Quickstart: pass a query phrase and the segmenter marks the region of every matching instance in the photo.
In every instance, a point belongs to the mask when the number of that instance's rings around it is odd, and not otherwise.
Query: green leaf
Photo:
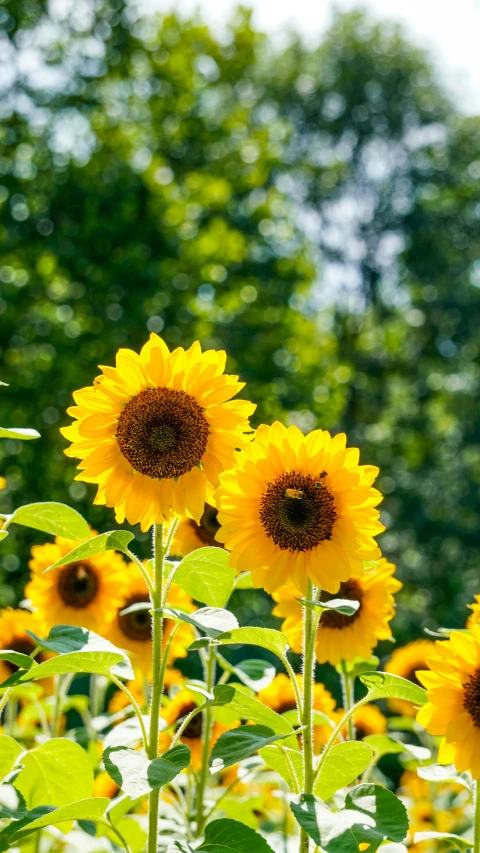
[[[365,770],[372,760],[373,754],[372,749],[363,742],[350,741],[334,745],[329,751],[315,783],[314,793],[323,800],[327,800],[337,791],[354,781]]]
[[[165,608],[161,611],[165,615],[172,614],[175,618],[192,625],[200,631],[206,634],[210,637],[215,638],[226,631],[232,629],[238,628],[238,622],[234,614],[227,610],[222,608],[206,607],[197,610],[191,614],[171,608]]]
[[[255,589],[252,578],[251,572],[243,572],[236,576],[234,586],[235,590]]]
[[[89,652],[74,652],[61,655],[43,662],[23,674],[15,673],[0,686],[5,686],[11,683],[30,681],[36,681],[50,676],[73,673],[79,673],[103,675],[109,678],[112,673],[129,680],[131,676],[125,666],[125,659],[122,653],[87,651]]]
[[[379,662],[379,657],[373,656],[367,660],[360,657],[356,657],[351,661],[343,661],[335,667],[336,671],[341,675],[344,673],[348,674],[353,679],[363,673],[377,670]]]
[[[403,841],[408,831],[408,816],[404,805],[392,792],[377,784],[369,783],[360,785],[347,792],[345,807],[354,809],[366,816],[374,819],[377,831],[381,833],[389,840],[399,842]]]
[[[0,781],[6,777],[13,769],[16,763],[18,758],[24,750],[14,739],[6,735],[0,735]]]
[[[431,831],[423,831],[414,833],[414,842],[415,844],[430,840],[446,841],[451,842],[458,848],[461,850],[473,850],[473,841],[451,833]]]
[[[71,551],[47,569],[46,572],[56,568],[70,564],[70,563],[88,559],[100,553],[111,550],[117,550],[128,554],[128,544],[134,539],[134,535],[127,531],[117,530],[107,532],[99,535],[78,546]]]
[[[358,812],[347,810],[343,810],[333,813],[328,808],[322,800],[312,794],[302,794],[292,799],[290,806],[299,824],[322,850],[328,853],[358,853],[360,843],[369,843],[369,853],[376,850],[383,839],[375,830],[375,822],[372,818],[360,816]]]
[[[175,582],[194,599],[212,607],[223,608],[229,598],[234,586],[235,572],[234,568],[229,565],[229,553],[223,549],[215,547],[205,547],[196,550],[189,554],[180,563],[175,574]]]
[[[123,747],[110,747],[104,752],[103,757],[106,770],[122,791],[133,799],[143,796],[173,780],[190,762],[190,751],[184,744],[179,744],[159,757],[151,761],[137,751]]]
[[[468,773],[458,773],[454,764],[446,765],[441,765],[437,764],[417,768],[417,775],[430,782],[434,782],[438,783],[445,782],[454,782],[470,790],[472,789],[471,780]]]
[[[7,530],[0,530],[0,541],[1,541],[7,538],[9,534]]]
[[[237,663],[234,667],[235,673],[244,684],[251,689],[257,692],[269,686],[276,674],[275,667],[268,662],[262,659],[247,659]]]
[[[303,599],[297,599],[301,604],[312,609],[314,609],[322,613],[325,611],[334,611],[347,616],[353,616],[357,611],[360,605],[359,601],[347,599],[334,599],[325,602],[311,601]]]
[[[0,427],[0,438],[9,438],[21,440],[29,440],[39,438],[40,434],[37,430],[29,428],[10,428]]]
[[[388,735],[380,734],[382,735],[371,735],[364,738],[362,742],[369,745],[374,751],[378,759],[387,754],[399,754],[407,752],[414,758],[419,761],[429,760],[431,757],[431,750],[417,745],[404,743]]]
[[[226,724],[243,719],[249,720],[261,725],[268,726],[277,734],[292,735],[294,730],[290,722],[251,695],[243,687],[229,684],[225,686],[233,690],[233,694],[223,706],[215,710],[215,719]]]
[[[19,507],[10,518],[10,522],[45,532],[57,536],[61,536],[73,539],[84,539],[90,535],[90,530],[88,524],[78,512],[65,504],[54,502],[39,502]]]
[[[213,746],[210,757],[210,766],[213,772],[218,772],[248,757],[269,744],[287,737],[287,734],[276,734],[273,729],[262,725],[243,725],[238,728],[223,733]]]
[[[272,853],[272,849],[264,838],[251,828],[240,822],[229,819],[219,819],[208,824],[205,830],[205,838],[201,845],[194,850],[203,853]],[[182,841],[174,841],[169,845],[167,853],[193,853],[194,849],[188,844]]]
[[[41,807],[34,810],[20,820],[12,822],[0,835],[0,849],[1,853],[20,843],[29,834],[49,826],[74,821],[72,820],[103,822],[105,811],[110,803],[109,798],[89,798],[51,810],[47,807]]]
[[[236,628],[220,635],[216,639],[217,643],[224,645],[239,644],[245,644],[258,646],[266,649],[276,655],[283,661],[288,647],[288,639],[286,635],[279,631],[273,629],[257,627],[247,627],[243,628]]]
[[[399,676],[387,673],[377,672],[361,674],[360,679],[367,688],[370,701],[378,699],[389,698],[401,699],[409,701],[416,705],[422,706],[427,703],[426,691],[421,687]]]
[[[64,738],[55,738],[34,748],[22,756],[23,769],[15,780],[14,784],[24,798],[29,809],[42,805],[61,806],[93,796],[93,768],[87,753],[77,744]]]
[[[114,667],[113,672],[123,678],[130,680],[134,679],[134,673],[127,655],[103,637],[83,627],[64,625],[57,625],[52,628],[47,638],[41,639],[30,631],[26,631],[34,640],[37,645],[61,655],[73,652],[107,652],[122,656],[123,662]]]
[[[4,660],[23,670],[27,670],[36,665],[36,661],[31,657],[22,653],[7,649],[0,651],[0,660]]]
[[[293,791],[303,788],[304,780],[303,755],[299,749],[295,750],[284,744],[280,745],[273,744],[265,747],[260,750],[260,756],[266,764],[280,775]],[[296,778],[292,778],[292,769],[292,768]]]

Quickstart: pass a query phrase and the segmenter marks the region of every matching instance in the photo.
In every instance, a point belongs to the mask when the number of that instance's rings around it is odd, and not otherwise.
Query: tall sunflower
[[[334,597],[359,601],[360,605],[358,609],[351,617],[332,611],[323,611],[318,629],[316,643],[316,656],[319,663],[337,664],[342,660],[349,661],[357,657],[368,658],[379,641],[390,638],[392,634],[389,623],[395,614],[394,594],[403,586],[394,576],[395,566],[382,557],[376,569],[367,573],[362,578],[352,578],[340,584],[340,589],[335,595],[322,593],[321,600],[326,601]],[[285,618],[281,629],[286,633],[292,650],[298,653],[302,652],[302,605],[295,599],[302,598],[301,593],[291,583],[273,593],[273,597],[277,604],[272,614]]]
[[[120,554],[111,551],[43,573],[47,568],[67,554],[81,543],[61,537],[56,537],[55,542],[31,547],[32,558],[29,564],[31,571],[31,578],[25,589],[25,596],[30,599],[43,633],[47,633],[54,625],[64,624],[83,627],[105,636],[109,624],[115,616],[116,609],[123,599],[123,591],[127,582],[128,566]]]
[[[471,635],[453,631],[447,641],[436,641],[433,655],[426,660],[429,670],[417,672],[417,678],[427,690],[428,701],[417,714],[417,720],[430,734],[443,737],[439,750],[438,759],[441,764],[454,763],[459,772],[470,771],[474,779],[480,779],[480,627],[474,626]]]
[[[419,684],[415,671],[424,669],[428,666],[427,659],[435,653],[435,642],[427,639],[419,639],[395,650],[384,667],[385,671],[411,681],[416,684]],[[413,704],[405,700],[397,699],[388,699],[388,705],[392,711],[403,716],[415,716],[416,710]]]
[[[117,353],[116,367],[101,367],[102,375],[96,378],[94,385],[77,391],[73,396],[77,405],[68,411],[77,421],[60,431],[72,444],[64,453],[81,460],[77,479],[99,485],[95,502],[115,508],[117,522],[139,523],[145,532],[153,523],[170,520],[171,513],[190,516],[200,522],[206,500],[212,502],[219,474],[233,464],[235,450],[244,445],[249,427],[248,418],[256,407],[248,401],[231,401],[244,386],[236,376],[224,374],[225,353],[212,350],[203,353],[197,341],[186,351],[180,347],[171,353],[162,339],[153,333],[139,354],[124,348]]]
[[[257,695],[257,699],[280,715],[296,708],[295,694],[289,677],[284,673],[278,673],[269,686],[260,691]],[[313,683],[313,709],[320,712],[333,721],[335,716],[336,701],[322,683]],[[325,725],[314,725],[314,740],[316,746],[325,744],[333,730],[326,722]],[[298,674],[297,679],[300,687],[303,679]]]
[[[383,499],[379,491],[371,488],[379,469],[372,466],[359,466],[359,450],[346,447],[346,437],[343,433],[332,438],[328,431],[317,430],[306,436],[295,426],[287,428],[277,422],[270,426],[260,426],[255,439],[237,459],[237,468],[220,475],[220,487],[217,492],[218,519],[221,526],[216,538],[231,551],[230,562],[239,570],[251,570],[254,583],[270,592],[291,581],[298,590],[305,591],[309,576],[315,585],[334,594],[339,591],[341,582],[363,576],[363,561],[376,559],[381,555],[373,537],[385,530],[374,507]]]
[[[126,651],[131,655],[134,669],[138,669],[147,676],[151,674],[152,652],[151,617],[149,609],[139,610],[124,615],[123,611],[135,604],[150,602],[148,589],[143,577],[135,570],[128,577],[122,599],[117,603],[113,620],[109,624],[106,636],[114,645]],[[175,634],[169,653],[169,663],[186,655],[186,648],[194,638],[193,629],[187,624],[182,624]],[[189,612],[195,609],[190,596],[173,583],[170,588],[167,605]],[[165,616],[163,635],[163,643],[164,649],[174,627],[174,621]]]
[[[39,624],[35,614],[23,609],[14,609],[10,607],[0,611],[0,650],[10,650],[29,655],[35,650],[35,643],[26,631],[28,630],[38,635],[39,629]],[[19,668],[8,661],[0,660],[0,684],[4,681]],[[48,678],[39,682],[45,691],[50,692],[53,685],[53,679]],[[48,658],[43,652],[34,657],[40,663]]]
[[[210,546],[223,547],[220,543],[216,541],[215,536],[220,526],[217,520],[217,509],[209,504],[206,504],[201,518],[198,524],[194,519],[186,518],[182,518],[175,533],[170,550],[171,556],[183,558],[198,548]]]

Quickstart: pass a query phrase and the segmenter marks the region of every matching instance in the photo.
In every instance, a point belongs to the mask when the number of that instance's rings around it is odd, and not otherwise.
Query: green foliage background
[[[204,345],[228,349],[228,368],[247,381],[248,397],[259,403],[255,423],[277,418],[308,428],[347,430],[350,444],[361,446],[363,462],[380,464],[386,531],[380,543],[404,582],[395,632],[402,641],[419,635],[419,623],[463,625],[466,605],[479,590],[480,421],[478,416],[480,285],[480,119],[463,117],[446,96],[429,61],[398,29],[357,12],[338,15],[317,47],[307,47],[295,36],[280,50],[252,28],[248,12],[239,12],[226,36],[214,35],[200,20],[143,19],[123,1],[58,4],[51,10],[36,0],[0,4],[2,71],[0,159],[0,305],[2,380],[11,384],[0,396],[0,421],[5,425],[37,427],[41,441],[1,443],[1,469],[9,488],[0,495],[1,509],[45,498],[73,503],[99,531],[112,528],[112,512],[90,506],[94,489],[73,481],[75,467],[64,455],[60,429],[74,389],[91,383],[98,363],[112,363],[118,346],[140,347],[152,329],[174,346],[200,338]],[[43,537],[23,533],[2,543],[0,605],[17,601],[27,572],[28,546]],[[258,622],[262,599],[244,593],[242,621]]]

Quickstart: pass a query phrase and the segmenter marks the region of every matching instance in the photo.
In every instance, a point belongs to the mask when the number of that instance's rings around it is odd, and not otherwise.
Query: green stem
[[[152,693],[150,715],[150,728],[148,744],[148,756],[151,761],[158,756],[159,721],[163,688],[162,646],[163,640],[163,616],[158,612],[162,605],[164,552],[163,541],[163,525],[154,524],[153,532],[154,583],[151,598],[153,612],[152,617]],[[157,853],[159,803],[160,789],[157,788],[149,794],[149,825],[148,832],[147,853]]]
[[[163,655],[162,661],[160,669],[160,678],[162,686],[162,693],[165,678],[165,674],[168,663],[170,650],[174,639],[177,632],[181,626],[181,623],[177,623],[173,628],[168,639]]]
[[[295,696],[296,702],[299,718],[301,721],[303,714],[303,702],[301,693],[296,675],[290,662],[285,654],[282,660],[289,676]]]
[[[15,733],[16,721],[18,709],[18,701],[12,697],[8,703],[6,707],[6,723],[5,727],[6,729],[6,733],[11,737],[15,738]]]
[[[313,710],[313,688],[315,655],[316,621],[314,610],[310,607],[304,607],[303,669],[303,703],[302,724],[304,728],[302,734],[302,743],[304,770],[304,793],[313,793],[314,777],[313,757],[314,753]],[[310,846],[309,835],[302,827],[300,837],[300,853],[308,853]],[[306,600],[314,600],[316,593],[309,578],[306,594]]]
[[[202,749],[201,764],[197,786],[197,796],[196,837],[200,837],[203,833],[206,819],[204,812],[204,797],[209,771],[208,761],[210,748],[210,742],[212,723],[212,710],[209,705],[203,713],[202,740]],[[213,693],[213,689],[215,684],[216,662],[215,650],[213,646],[209,646],[205,667],[205,674],[206,688],[209,694]]]
[[[74,674],[68,674],[61,677],[59,677],[56,688],[54,711],[51,729],[52,735],[54,738],[59,736],[59,731],[62,711],[65,700],[74,676]]]
[[[40,845],[41,839],[42,830],[39,830],[35,835],[34,846],[33,853],[39,853],[40,849]]]
[[[184,731],[187,727],[193,718],[200,713],[203,713],[201,705],[196,708],[186,716],[182,723],[176,732],[171,743],[170,748],[172,748],[177,745]]]
[[[320,757],[314,776],[314,781],[318,776],[322,767],[331,748],[335,743],[351,716],[361,707],[371,701],[368,693],[364,698],[360,700],[350,708],[338,724],[333,730],[331,735]]]
[[[354,704],[354,684],[350,673],[347,672],[345,662],[342,660],[342,672],[340,676],[341,682],[343,701],[344,709],[348,712]],[[348,720],[347,729],[347,740],[355,740],[355,731],[353,718],[351,715]]]
[[[480,853],[480,785],[477,779],[475,782],[475,805],[474,828],[474,845],[473,849],[474,853]]]
[[[168,532],[165,544],[165,558],[167,558],[170,552],[171,545],[180,520],[180,518],[175,518],[171,525]],[[162,606],[166,606],[171,584],[172,584],[178,565],[176,563],[170,572],[165,582],[162,601]]]
[[[134,553],[127,549],[127,553],[132,562],[135,564],[144,579],[150,594],[151,599],[153,599],[154,591],[154,587],[148,570]]]
[[[138,719],[142,733],[145,750],[148,752],[149,742],[142,713],[138,704],[131,692],[124,683],[119,680],[115,676],[111,675],[111,679],[118,689],[126,695]]]
[[[6,688],[4,694],[0,700],[0,718],[3,711],[6,706],[9,699],[11,695],[12,691],[13,688],[9,687],[10,688]]]

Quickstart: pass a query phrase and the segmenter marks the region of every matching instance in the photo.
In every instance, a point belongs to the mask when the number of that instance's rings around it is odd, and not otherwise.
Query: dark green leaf
[[[405,807],[401,801],[390,791],[379,785],[369,783],[357,786],[347,793],[345,805],[347,809],[351,808],[361,812],[367,817],[374,819],[377,831],[381,833],[388,839],[393,841],[402,842],[408,832],[408,819]]]
[[[213,772],[218,772],[248,757],[269,744],[289,736],[285,734],[276,734],[272,728],[260,725],[245,725],[230,731],[224,732],[215,743],[210,756],[210,766]]]
[[[244,824],[230,819],[220,819],[207,824],[204,841],[194,850],[204,853],[272,853],[272,850],[265,839],[252,829]],[[185,842],[175,841],[169,847],[167,853],[193,853],[194,848]]]

